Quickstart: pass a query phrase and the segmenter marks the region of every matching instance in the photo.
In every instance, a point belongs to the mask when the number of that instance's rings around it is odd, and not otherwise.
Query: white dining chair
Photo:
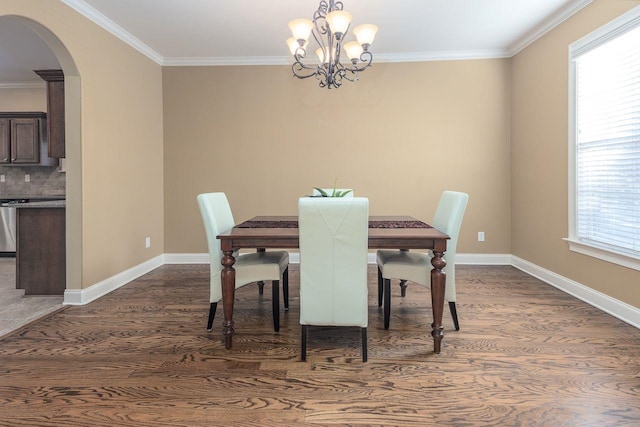
[[[384,298],[384,327],[388,330],[390,319],[390,279],[400,279],[402,287],[409,281],[430,288],[432,267],[431,262],[433,255],[430,251],[426,253],[411,252],[404,250],[378,250],[376,255],[378,268],[378,306],[382,305]],[[455,262],[458,238],[460,229],[469,197],[466,193],[450,191],[444,191],[441,197],[433,221],[432,226],[449,235],[446,251],[443,257],[446,262],[444,269],[446,276],[445,298],[448,302],[455,329],[460,330],[457,313],[456,302],[456,291]],[[402,296],[406,294],[403,287]]]
[[[369,203],[367,198],[322,198],[304,197],[299,199],[298,209],[299,219],[300,286],[301,360],[306,360],[308,326],[357,326],[361,328],[362,350],[362,361],[367,362],[367,336],[368,314],[367,286],[368,228],[368,209]]]
[[[197,199],[205,229],[210,259],[210,308],[207,326],[207,330],[211,330],[218,302],[222,299],[222,291],[221,274],[222,266],[221,261],[223,256],[218,235],[234,227],[235,223],[229,203],[225,194],[221,192],[198,194]],[[288,274],[289,254],[285,251],[268,251],[245,254],[234,253],[235,261],[233,267],[235,271],[235,289],[239,288],[250,283],[267,280],[272,281],[272,302],[274,331],[279,331],[280,326],[279,315],[279,284],[282,279],[283,288],[288,288]]]

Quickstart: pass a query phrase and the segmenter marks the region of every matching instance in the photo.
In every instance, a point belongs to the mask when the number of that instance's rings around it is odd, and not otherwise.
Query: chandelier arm
[[[340,68],[336,74],[339,72],[339,76],[336,77],[336,80],[340,80],[340,86],[343,79],[347,80],[351,82],[355,82],[359,80],[359,71],[363,70],[358,68],[353,68],[347,67],[340,63]]]
[[[318,24],[315,20],[314,22],[316,26],[316,31],[312,30],[311,33],[318,46],[324,50],[324,48],[323,43],[322,43],[318,34],[323,34],[327,33],[324,27],[318,27]],[[323,31],[324,31],[326,32],[322,32]]]
[[[345,79],[351,82],[355,82],[359,80],[358,75],[359,77],[359,72],[357,71],[347,70],[348,72],[342,77]]]
[[[346,75],[346,70],[343,68],[338,68],[334,74],[333,85],[336,88],[338,88],[342,85],[343,81],[342,83],[343,78],[347,78],[347,80],[349,80]]]
[[[314,22],[317,17],[318,17],[322,16],[323,18],[327,14],[333,10],[331,8],[334,2],[330,0],[328,3],[326,0],[322,0],[319,2],[319,6],[318,8],[314,14]]]
[[[356,65],[352,64],[349,66],[345,66],[344,68],[349,71],[353,73],[357,73],[358,72],[363,71],[372,65],[373,55],[369,52],[363,52],[360,57],[361,63]]]
[[[327,65],[318,66],[315,76],[319,83],[319,87],[323,88],[327,87],[329,89],[336,86],[333,83],[334,79],[331,71]]]
[[[301,48],[300,47],[294,56],[294,66],[296,65],[301,69],[305,69],[314,70],[318,67],[314,66],[309,66],[302,62],[306,55],[306,52]]]
[[[326,20],[326,15],[332,11],[329,4],[324,0],[322,0],[318,8],[314,13],[312,21],[316,29],[318,34],[326,34],[328,27]],[[322,46],[317,37],[314,33],[314,37],[321,47]]]
[[[316,78],[318,79],[322,79],[327,80],[328,73],[326,68],[323,66],[318,66],[316,70]]]
[[[318,74],[317,68],[306,66],[299,62],[295,62],[292,66],[292,71],[294,76],[300,79],[304,79],[315,76]]]
[[[340,59],[342,47],[342,42],[343,44],[344,36],[342,40],[335,40],[336,47],[335,48],[335,57],[333,62],[336,64],[340,64]],[[330,33],[329,44],[329,45],[333,45],[334,41],[334,35]],[[344,34],[346,35],[351,27],[351,24],[349,24]],[[364,51],[363,54],[365,53]]]
[[[368,67],[372,65],[371,64],[373,59],[373,54],[369,51],[363,51],[361,55],[360,54],[360,59],[364,65],[363,69]]]
[[[313,18],[313,22],[315,29],[312,29],[311,34],[319,47],[323,50],[323,55],[326,59],[328,51],[326,53],[325,47],[321,40],[321,36],[328,34],[328,26],[326,22],[326,15],[330,10],[330,5],[324,0],[322,0],[317,11],[314,14]]]

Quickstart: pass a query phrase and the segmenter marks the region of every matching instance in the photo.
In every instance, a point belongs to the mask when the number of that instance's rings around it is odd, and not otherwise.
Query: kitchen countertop
[[[44,201],[35,201],[13,205],[14,206],[19,209],[26,208],[66,208],[66,200],[46,200]]]
[[[0,194],[0,199],[5,200],[22,200],[26,199],[32,201],[42,201],[61,200],[65,200],[66,196],[64,195],[34,195],[16,194],[18,195],[10,194]]]

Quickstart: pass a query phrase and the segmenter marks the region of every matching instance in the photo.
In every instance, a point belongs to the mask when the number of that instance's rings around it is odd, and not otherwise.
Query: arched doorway
[[[6,15],[0,17],[0,22],[18,22],[27,27],[41,38],[51,50],[57,59],[64,73],[65,79],[65,129],[66,177],[66,290],[78,290],[82,288],[82,191],[81,136],[81,84],[79,71],[70,53],[58,38],[48,28],[33,20],[20,16]]]

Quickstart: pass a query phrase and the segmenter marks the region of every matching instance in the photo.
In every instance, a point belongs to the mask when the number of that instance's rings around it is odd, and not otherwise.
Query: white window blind
[[[574,240],[601,249],[640,259],[640,24],[613,37],[606,37],[603,42],[594,43],[574,53],[575,127],[575,185]]]

